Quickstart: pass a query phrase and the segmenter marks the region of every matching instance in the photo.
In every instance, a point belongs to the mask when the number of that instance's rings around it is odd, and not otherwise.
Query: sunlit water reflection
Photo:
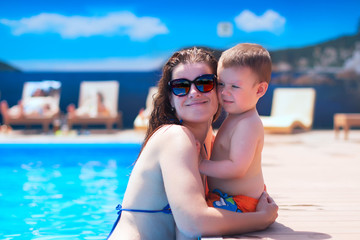
[[[109,232],[116,217],[115,207],[122,199],[130,171],[140,149],[140,145],[134,144],[44,144],[2,144],[0,150],[0,239],[105,239]]]

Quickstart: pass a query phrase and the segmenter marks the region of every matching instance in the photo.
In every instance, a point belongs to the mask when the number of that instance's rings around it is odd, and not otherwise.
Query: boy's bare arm
[[[202,160],[199,168],[201,173],[211,177],[226,179],[239,178],[243,177],[246,173],[253,159],[254,159],[255,153],[259,140],[263,133],[262,126],[256,122],[251,121],[251,119],[244,119],[238,123],[232,135],[231,140],[229,159],[218,160],[214,161],[210,160]]]

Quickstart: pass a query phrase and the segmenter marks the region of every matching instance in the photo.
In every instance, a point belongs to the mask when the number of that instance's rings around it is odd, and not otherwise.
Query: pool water
[[[105,239],[110,231],[117,216],[115,208],[122,200],[130,172],[140,150],[140,144],[102,144],[0,144],[0,239]]]

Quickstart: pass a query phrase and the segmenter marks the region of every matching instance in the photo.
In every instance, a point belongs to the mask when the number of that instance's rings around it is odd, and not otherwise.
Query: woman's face
[[[185,122],[192,123],[209,122],[212,118],[216,112],[218,107],[218,101],[216,91],[216,86],[212,91],[205,93],[198,91],[194,84],[191,84],[190,90],[188,94],[184,96],[177,96],[171,93],[170,100],[171,105],[175,108],[177,117]],[[172,80],[175,79],[184,78],[192,81],[196,78],[202,75],[207,74],[213,74],[210,67],[204,63],[192,63],[188,64],[180,64],[174,68],[172,75]]]

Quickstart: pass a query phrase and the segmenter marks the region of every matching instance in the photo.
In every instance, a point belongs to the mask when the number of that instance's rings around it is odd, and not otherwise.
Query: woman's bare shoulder
[[[194,169],[193,164],[196,163],[197,155],[196,141],[191,131],[187,128],[183,126],[179,125],[167,125],[160,128],[156,134],[153,144],[159,162],[162,169],[167,169],[167,171],[172,171],[174,174],[181,169],[185,169],[190,172],[189,167],[190,165]]]
[[[178,141],[182,139],[185,140],[195,141],[195,139],[191,131],[187,128],[181,125],[172,124],[170,125],[165,125],[161,127],[156,131],[152,137],[156,138],[157,140],[161,140],[170,141],[171,139],[175,139]]]
[[[159,156],[173,154],[180,151],[182,155],[184,151],[185,152],[192,152],[196,146],[196,142],[195,138],[190,130],[184,126],[178,125],[172,124],[174,125],[165,125],[159,128],[151,137],[148,142],[146,147],[152,152]]]

